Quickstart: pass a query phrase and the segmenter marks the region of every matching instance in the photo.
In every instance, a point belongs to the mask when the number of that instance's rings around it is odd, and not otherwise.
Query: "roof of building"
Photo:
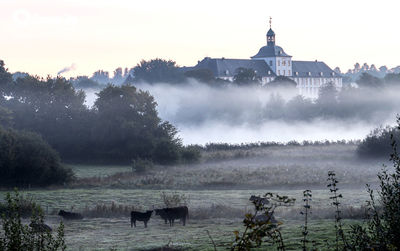
[[[277,76],[264,60],[237,59],[213,58],[206,57],[195,66],[194,69],[207,69],[211,70],[215,77],[233,77],[237,73],[237,69],[242,67],[243,68],[249,68],[255,70],[257,75],[263,77],[273,77]]]
[[[270,28],[267,33],[267,36],[275,36],[275,35],[274,31]]]
[[[268,45],[260,48],[259,52],[254,56],[250,58],[258,58],[275,57],[291,57],[291,56],[285,53],[283,49],[279,46],[268,46]]]
[[[341,77],[340,75],[335,72],[328,66],[323,62],[317,61],[292,61],[292,67],[293,77]]]

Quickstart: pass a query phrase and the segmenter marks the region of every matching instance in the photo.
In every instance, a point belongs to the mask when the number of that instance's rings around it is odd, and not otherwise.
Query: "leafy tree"
[[[133,69],[134,73],[135,81],[138,82],[143,81],[151,84],[156,83],[179,83],[183,82],[184,78],[183,74],[177,65],[175,61],[156,58],[148,61],[143,60]]]
[[[12,117],[12,112],[8,109],[1,106],[0,107],[0,127],[6,127],[6,128],[11,126],[13,118]]]
[[[305,97],[301,95],[297,95],[287,102],[285,109],[285,117],[288,119],[293,119],[306,120],[314,118],[316,114],[316,110],[317,106],[315,105],[311,99],[305,98]]]
[[[96,88],[100,88],[101,87],[99,83],[91,79],[90,79],[86,76],[78,76],[77,78],[72,81],[74,87],[78,89]]]
[[[214,75],[211,70],[202,68],[200,69],[196,69],[185,72],[185,76],[188,78],[193,78],[203,83],[211,83],[215,81],[215,79]]]
[[[337,111],[338,99],[338,92],[334,83],[333,82],[329,82],[319,87],[319,93],[317,101],[316,99],[316,104],[318,108],[317,114],[321,116],[333,116],[335,115]]]
[[[396,128],[392,127],[378,127],[373,130],[358,146],[357,150],[357,154],[361,157],[366,158],[387,158],[390,154],[392,150],[390,146],[392,134],[396,142],[400,142],[400,132]]]
[[[53,79],[49,78],[45,80],[30,76],[23,78],[18,78],[8,92],[10,99],[4,102],[4,107],[12,111],[13,115],[14,128],[21,130],[29,130],[41,134],[54,148],[60,152],[62,156],[67,156],[74,152],[79,152],[89,145],[86,139],[90,134],[89,128],[85,122],[90,116],[88,109],[84,104],[85,96],[84,92],[75,90],[71,83],[62,78]]]
[[[4,61],[0,60],[0,86],[1,86],[12,83],[12,76],[5,67]]]
[[[297,85],[297,83],[291,79],[285,76],[277,76],[273,81],[269,82],[267,86],[270,87],[278,87],[295,88]]]
[[[161,122],[156,109],[156,103],[151,95],[147,92],[139,90],[132,86],[126,85],[118,87],[110,85],[98,93],[98,98],[94,105],[97,116],[97,121],[94,130],[94,139],[99,156],[105,158],[122,161],[129,161],[136,158],[149,159],[153,159],[157,162],[162,163],[170,163],[177,160],[178,156],[176,152],[179,148],[181,144],[180,139],[176,138],[177,131],[172,125],[167,122]]]
[[[363,72],[362,74],[356,82],[360,88],[377,88],[382,87],[382,80],[379,78],[375,77],[370,74]]]
[[[390,85],[395,85],[400,86],[400,72],[399,74],[393,73],[388,73],[390,74],[386,74],[386,77],[385,75],[384,80],[385,84]]]
[[[0,102],[4,101],[4,94],[5,96],[9,87],[12,82],[12,76],[5,67],[4,61],[0,60]]]
[[[101,70],[97,70],[99,71],[94,72],[91,78],[93,80],[97,82],[102,84],[106,84],[110,83],[109,72]]]
[[[375,193],[368,184],[367,187],[370,198],[367,202],[368,221],[366,227],[358,225],[352,226],[352,241],[354,248],[351,250],[380,250],[400,250],[400,194],[400,157],[397,150],[397,142],[392,136],[392,153],[390,159],[393,163],[394,170],[391,172],[384,166],[382,171],[378,175],[380,189],[378,192],[378,201],[375,197]],[[398,125],[396,129],[400,130],[400,118],[398,118]]]
[[[15,186],[20,186],[25,187],[30,185],[35,186],[47,186],[53,184],[62,184],[69,181],[73,178],[72,170],[64,168],[60,163],[59,155],[39,136],[37,134],[25,132],[18,132],[11,129],[7,130],[0,128],[0,183],[4,186],[12,187]]]
[[[269,99],[267,103],[266,104],[264,111],[264,117],[268,119],[278,119],[284,117],[285,101],[280,94],[271,94]]]
[[[236,68],[236,73],[234,76],[234,83],[240,85],[259,84],[261,79],[257,74],[256,71],[250,68],[246,68],[241,67],[237,69]]]

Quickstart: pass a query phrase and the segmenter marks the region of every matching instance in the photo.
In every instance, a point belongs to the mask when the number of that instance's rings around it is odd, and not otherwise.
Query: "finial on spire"
[[[269,20],[270,30],[272,27],[272,17],[270,16]]]

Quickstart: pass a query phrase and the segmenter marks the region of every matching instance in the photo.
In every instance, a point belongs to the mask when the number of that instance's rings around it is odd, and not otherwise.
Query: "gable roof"
[[[264,60],[237,59],[213,58],[206,57],[195,66],[194,69],[209,69],[213,73],[215,77],[233,77],[237,73],[237,69],[242,67],[243,68],[249,68],[255,70],[257,75],[263,77],[273,77],[277,76]]]
[[[292,61],[292,67],[293,77],[341,77],[340,75],[335,72],[328,66],[323,62],[315,61]]]

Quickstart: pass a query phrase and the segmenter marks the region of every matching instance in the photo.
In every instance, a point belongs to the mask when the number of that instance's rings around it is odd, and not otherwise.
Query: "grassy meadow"
[[[233,231],[242,229],[243,214],[252,210],[252,204],[248,201],[251,195],[262,195],[269,191],[295,198],[296,202],[291,208],[284,208],[276,210],[276,217],[283,222],[282,229],[289,250],[299,249],[300,245],[302,218],[300,214],[302,207],[302,190],[312,189],[313,195],[310,229],[310,239],[315,240],[319,250],[325,250],[327,246],[325,242],[334,240],[334,210],[330,204],[326,178],[329,170],[336,170],[340,191],[343,195],[342,205],[346,226],[353,222],[360,222],[363,214],[362,206],[368,198],[364,184],[377,182],[376,174],[381,169],[382,161],[365,161],[358,159],[355,153],[357,145],[347,144],[334,144],[318,146],[284,146],[264,147],[242,150],[224,150],[203,152],[201,162],[197,164],[166,167],[156,166],[145,174],[133,174],[130,166],[121,166],[69,165],[76,174],[77,180],[72,184],[62,187],[23,190],[24,195],[31,197],[45,209],[47,222],[53,228],[61,221],[56,212],[61,209],[82,213],[86,217],[81,221],[65,221],[65,231],[68,250],[144,250],[167,245],[194,250],[214,250],[206,231],[208,230],[220,250],[226,249],[234,239]],[[131,209],[144,210],[165,207],[161,196],[163,192],[170,195],[175,194],[184,195],[190,216],[188,224],[184,227],[177,222],[172,228],[153,215],[146,230],[140,222],[137,228],[130,228],[129,213]],[[1,199],[7,191],[0,192]]]

